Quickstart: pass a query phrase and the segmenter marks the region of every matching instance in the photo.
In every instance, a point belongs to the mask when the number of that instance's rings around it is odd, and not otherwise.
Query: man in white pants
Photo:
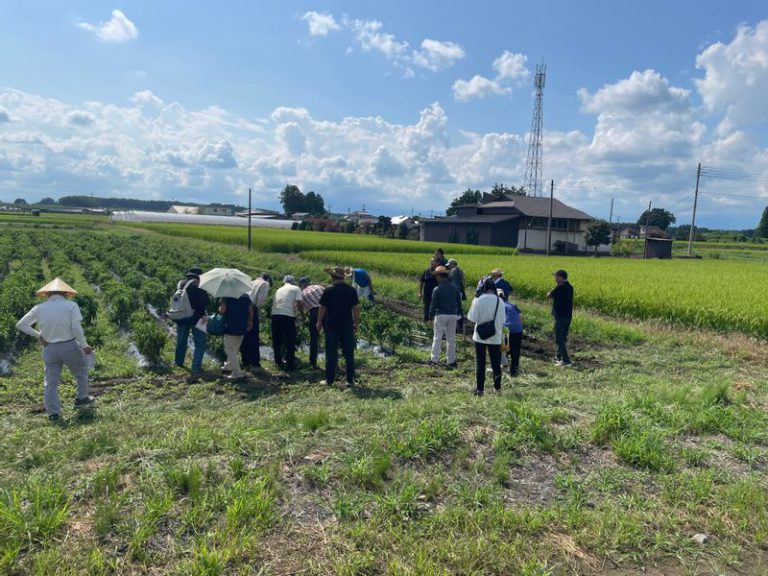
[[[438,266],[433,272],[439,285],[433,290],[429,311],[429,317],[434,319],[434,336],[429,365],[438,366],[443,337],[445,337],[447,350],[447,364],[449,368],[457,368],[456,351],[456,338],[455,340],[457,321],[462,317],[461,298],[461,293],[449,279],[449,270],[443,266]]]
[[[60,419],[61,407],[58,388],[63,366],[67,366],[77,380],[76,409],[93,404],[94,400],[89,394],[89,377],[84,355],[92,352],[86,341],[81,324],[82,316],[78,305],[67,298],[74,298],[78,293],[59,277],[37,291],[37,295],[48,299],[34,307],[15,325],[17,329],[37,339],[43,347],[44,375],[44,405],[50,421],[56,421]],[[32,328],[36,324],[39,330]]]

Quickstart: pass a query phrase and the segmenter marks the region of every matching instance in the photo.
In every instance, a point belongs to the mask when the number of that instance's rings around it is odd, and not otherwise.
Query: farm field
[[[75,218],[52,228],[0,221],[0,359],[11,360],[11,373],[0,378],[0,574],[493,574],[554,575],[567,574],[768,574],[768,358],[764,331],[765,307],[759,297],[766,278],[760,265],[725,261],[643,262],[629,260],[541,258],[451,251],[471,278],[501,265],[514,283],[527,325],[520,378],[504,380],[502,394],[472,398],[474,368],[471,344],[459,344],[459,369],[451,372],[426,366],[427,351],[407,342],[425,327],[416,320],[417,273],[424,268],[433,246],[335,234],[344,242],[334,247],[324,234],[270,231],[251,253],[212,230],[193,230],[193,235],[86,222],[81,228]],[[305,367],[288,376],[269,363],[237,386],[219,379],[215,338],[202,382],[188,383],[185,371],[172,367],[173,339],[151,312],[165,307],[180,273],[188,267],[236,266],[252,275],[264,271],[321,278],[324,265],[363,265],[372,272],[382,304],[365,308],[362,337],[395,353],[360,352],[359,384],[348,390],[318,384],[323,375]],[[35,303],[34,290],[58,274],[75,286],[98,361],[92,383],[97,409],[77,416],[71,409],[72,379],[63,386],[64,423],[50,426],[42,413],[42,367],[37,346],[13,330],[16,319]],[[544,298],[554,268],[563,266],[571,272],[578,299],[571,346],[577,369],[564,371],[550,364],[552,331]],[[689,315],[696,300],[704,316]],[[682,282],[681,295],[667,287]]]
[[[566,257],[463,255],[452,254],[458,261],[468,278],[478,280],[496,266],[501,268],[519,296],[543,301],[552,284],[551,272],[564,267],[577,291],[577,305],[608,315],[641,319],[653,318],[682,325],[725,331],[734,330],[768,339],[768,302],[762,287],[768,283],[768,266],[758,263],[711,260],[640,260],[613,258],[573,258]],[[303,258],[319,262],[333,261],[350,262],[387,275],[400,275],[415,279],[426,267],[423,254],[375,252],[362,255],[353,252],[329,251],[308,251],[301,253]]]

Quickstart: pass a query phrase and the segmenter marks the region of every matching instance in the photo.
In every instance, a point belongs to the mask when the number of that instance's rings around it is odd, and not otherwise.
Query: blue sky
[[[544,179],[554,179],[558,198],[605,219],[613,197],[616,217],[635,219],[649,202],[675,211],[680,223],[689,223],[696,164],[723,172],[704,177],[698,223],[706,226],[753,227],[768,199],[768,10],[763,2],[475,2],[272,2],[128,1],[121,4],[75,1],[64,3],[6,0],[0,11],[0,199],[55,197],[75,193],[151,198],[242,202],[250,185],[259,205],[275,207],[279,190],[288,182],[321,194],[335,211],[365,207],[376,213],[439,213],[466,187],[488,189],[494,182],[521,185],[532,110],[532,72],[542,59],[549,69],[544,98]]]

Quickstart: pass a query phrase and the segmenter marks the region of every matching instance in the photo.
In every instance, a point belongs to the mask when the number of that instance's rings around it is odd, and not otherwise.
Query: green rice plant
[[[449,256],[455,256],[464,270],[470,287],[494,267],[502,267],[517,296],[543,300],[553,285],[551,271],[558,268],[565,268],[575,289],[575,305],[579,308],[596,310],[612,316],[662,320],[666,322],[721,331],[738,331],[768,339],[768,313],[761,289],[768,281],[768,269],[760,263],[749,262],[696,260],[683,261],[564,257],[510,256],[500,253],[494,256],[475,254],[461,246],[453,252],[446,250]],[[427,263],[424,255],[405,251],[366,253],[363,264],[359,254],[339,247],[332,250],[313,249],[302,253],[302,258],[316,262],[345,261],[363,265],[371,272],[409,279],[413,287]],[[630,332],[613,334],[612,339],[638,339]]]

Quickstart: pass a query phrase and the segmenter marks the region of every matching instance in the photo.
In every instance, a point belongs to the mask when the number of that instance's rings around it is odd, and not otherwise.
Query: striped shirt
[[[323,285],[313,284],[304,289],[302,292],[302,299],[304,303],[305,310],[309,311],[319,306],[320,300],[325,288]]]

